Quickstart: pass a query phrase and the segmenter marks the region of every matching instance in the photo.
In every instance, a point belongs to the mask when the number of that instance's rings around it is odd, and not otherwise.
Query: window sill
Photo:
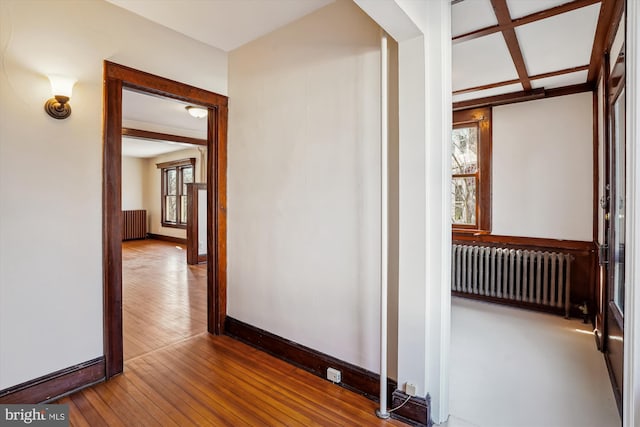
[[[161,223],[161,224],[162,227],[171,228],[186,229],[187,228],[186,224],[181,224],[165,223]]]

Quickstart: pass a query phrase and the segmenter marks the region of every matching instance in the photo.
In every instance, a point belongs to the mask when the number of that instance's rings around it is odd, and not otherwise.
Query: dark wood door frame
[[[122,91],[124,87],[147,94],[175,99],[208,108],[207,152],[207,202],[208,206],[207,223],[207,296],[208,332],[222,335],[226,316],[226,190],[228,97],[107,61],[104,64],[103,121],[103,265],[105,375],[106,379],[123,372],[122,280],[121,219],[122,153],[121,149],[122,127]]]

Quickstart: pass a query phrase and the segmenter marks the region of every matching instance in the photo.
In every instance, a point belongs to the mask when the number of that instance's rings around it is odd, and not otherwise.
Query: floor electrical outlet
[[[327,368],[327,372],[326,376],[328,380],[333,382],[334,383],[340,383],[341,381],[341,371],[338,370],[333,368]]]

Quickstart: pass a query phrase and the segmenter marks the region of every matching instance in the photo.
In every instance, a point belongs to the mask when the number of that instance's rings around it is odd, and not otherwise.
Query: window
[[[481,108],[471,110],[457,111],[453,113],[453,125],[451,145],[452,161],[451,208],[453,231],[490,232],[491,226],[491,108]]]
[[[191,158],[158,164],[157,167],[161,169],[161,196],[162,226],[169,227],[186,228],[187,220],[187,190],[186,184],[194,182],[194,176],[195,158]]]

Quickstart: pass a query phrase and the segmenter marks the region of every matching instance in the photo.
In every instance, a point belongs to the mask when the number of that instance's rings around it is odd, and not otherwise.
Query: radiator
[[[146,210],[126,210],[122,212],[122,240],[142,239],[146,238],[147,229],[146,226],[146,221],[147,215]]]
[[[570,297],[571,255],[563,253],[505,248],[487,247],[453,244],[452,249],[452,291],[540,305],[564,309],[565,317],[569,317]]]

